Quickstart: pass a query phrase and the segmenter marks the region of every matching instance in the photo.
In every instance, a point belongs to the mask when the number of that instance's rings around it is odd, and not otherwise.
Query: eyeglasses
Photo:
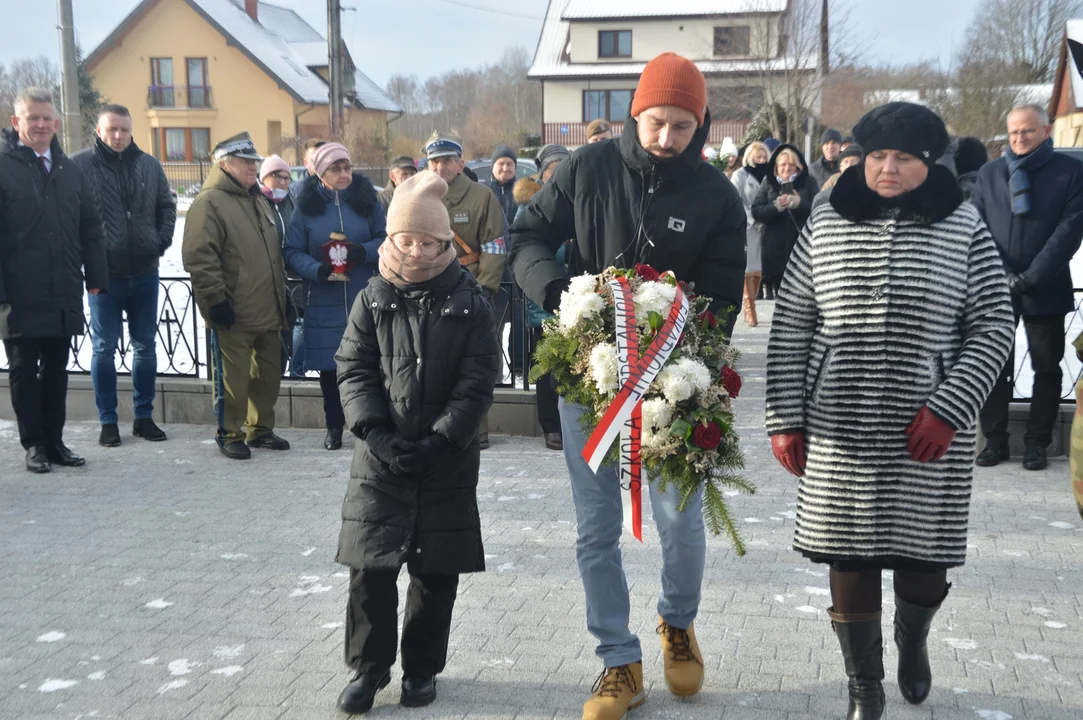
[[[1029,138],[1040,131],[1037,129],[1028,129],[1024,130],[1021,130],[1009,132],[1008,135],[1011,138],[1020,138],[1025,139]]]
[[[289,181],[292,179],[290,174],[283,171],[274,172],[269,175],[276,180],[285,181]]]
[[[415,247],[419,247],[423,255],[428,256],[434,256],[439,253],[447,243],[429,239],[417,241],[400,237],[393,238],[393,243],[398,250],[405,254],[411,254]]]

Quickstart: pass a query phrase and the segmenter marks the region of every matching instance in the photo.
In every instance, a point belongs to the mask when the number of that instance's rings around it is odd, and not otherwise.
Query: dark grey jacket
[[[44,174],[32,149],[18,145],[18,134],[11,129],[3,131],[0,141],[0,339],[54,337],[81,335],[84,329],[83,287],[108,291],[109,283],[101,221],[95,207],[93,194],[80,169],[62,151],[59,143],[54,137],[51,147],[52,168],[48,176]]]
[[[115,152],[96,137],[94,145],[73,155],[71,159],[82,171],[93,191],[97,209],[102,221],[110,275],[129,277],[148,273],[158,269],[159,259],[172,244],[176,215],[176,209],[163,168],[156,159],[140,150],[134,142],[121,153]]]
[[[405,563],[412,574],[477,572],[485,569],[476,493],[480,462],[479,426],[492,401],[501,355],[487,294],[457,261],[431,281],[401,290],[380,276],[373,277],[354,302],[344,336],[335,358],[347,428],[359,437],[369,428],[385,427],[407,441],[417,441],[435,433],[445,437],[458,449],[447,462],[419,476],[398,475],[375,456],[364,441],[355,444],[350,481],[343,505],[337,562],[358,569],[397,569]]]
[[[486,184],[498,199],[505,216],[506,222],[509,228],[516,216],[518,211],[519,205],[515,198],[514,188],[518,179],[513,177],[511,181],[501,184],[495,178],[491,178]]]
[[[1006,159],[1002,157],[986,164],[978,172],[978,183],[971,199],[990,229],[1004,263],[1006,272],[1022,274],[1029,289],[1016,303],[1015,313],[1025,315],[1058,315],[1070,313],[1074,308],[1073,284],[1069,263],[1083,240],[1083,162],[1054,152],[1051,159],[1038,169],[1029,173],[1032,212],[1025,216],[1014,216]]]

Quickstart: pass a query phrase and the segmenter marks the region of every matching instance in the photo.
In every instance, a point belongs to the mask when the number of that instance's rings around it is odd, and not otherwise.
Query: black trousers
[[[344,412],[342,407],[340,393],[337,381],[337,370],[320,371],[319,376],[324,406],[326,429],[343,428],[345,424]]]
[[[12,405],[16,414],[21,444],[26,449],[36,446],[50,447],[61,443],[66,416],[66,397],[68,381],[67,368],[71,339],[65,336],[46,338],[19,338],[3,340],[9,364],[9,380]]]
[[[539,378],[535,386],[538,419],[544,433],[561,434],[561,427],[558,409],[558,397],[553,379],[549,373]],[[543,336],[543,328],[531,328],[531,353],[532,355]]]
[[[396,583],[398,570],[351,570],[345,629],[345,663],[352,669],[365,675],[381,675],[392,667],[396,659],[398,591]],[[458,574],[431,574],[419,576],[410,575],[404,619],[402,642],[402,667],[406,677],[436,676],[445,668],[453,610],[459,578]]]
[[[1062,372],[1060,366],[1065,351],[1064,315],[1047,316],[1026,316],[1022,317],[1029,346],[1030,360],[1034,375],[1032,397],[1024,439],[1025,444],[1047,447],[1052,443],[1052,434],[1057,418],[1061,396]],[[1008,436],[1008,412],[1015,380],[1014,378],[1014,348],[980,414],[982,431],[988,440],[1006,440]]]

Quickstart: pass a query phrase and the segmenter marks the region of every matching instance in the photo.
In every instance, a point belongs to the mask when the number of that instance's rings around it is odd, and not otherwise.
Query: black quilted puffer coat
[[[100,218],[94,205],[93,195],[82,173],[62,151],[55,137],[51,145],[52,170],[45,176],[32,149],[18,145],[18,135],[12,130],[4,130],[0,135],[0,339],[64,337],[83,334],[85,324],[83,308],[84,287],[107,291],[109,283]]]
[[[430,282],[399,289],[379,275],[372,278],[354,302],[342,343],[335,357],[346,426],[359,438],[369,428],[384,427],[413,442],[438,432],[457,448],[450,460],[416,477],[396,474],[372,453],[365,442],[356,443],[348,488],[343,505],[337,562],[358,569],[397,569],[406,563],[412,574],[481,572],[485,567],[476,491],[480,464],[479,425],[492,402],[501,356],[487,294],[457,261]]]
[[[129,277],[148,273],[157,269],[160,258],[172,244],[176,213],[167,179],[160,163],[139,149],[133,141],[122,153],[115,152],[96,137],[94,146],[74,154],[71,159],[79,166],[93,191],[105,234],[109,271],[111,275]]]

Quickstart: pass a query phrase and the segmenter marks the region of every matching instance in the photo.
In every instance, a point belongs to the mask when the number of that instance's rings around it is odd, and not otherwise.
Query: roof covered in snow
[[[709,16],[733,14],[782,12],[787,9],[789,0],[667,0],[663,2],[656,0],[569,0],[559,18],[565,20],[577,20]]]
[[[244,0],[184,0],[204,19],[230,40],[258,66],[274,79],[298,101],[313,104],[328,104],[328,84],[314,69],[328,65],[327,39],[292,10],[264,2],[258,2],[257,12],[258,22],[252,19],[245,10]],[[357,102],[362,108],[390,112],[402,112],[402,108],[359,70],[355,74],[355,89]],[[87,58],[91,68],[157,0],[144,0],[128,16]]]
[[[668,0],[664,3],[642,0],[550,0],[546,16],[528,78],[635,77],[642,73],[647,62],[570,63],[569,28],[571,20],[601,18],[599,7],[605,7],[606,17],[615,18],[677,16],[683,14],[677,10],[690,10],[683,15],[722,14],[736,12],[747,6],[781,12],[787,9],[789,0]],[[764,61],[760,59],[695,60],[700,70],[706,74],[745,73],[764,71]],[[810,56],[797,63],[793,58],[778,58],[770,61],[769,72],[798,66],[802,69],[815,70],[817,58]],[[656,11],[656,7],[664,8],[665,12]],[[711,12],[700,12],[707,7]]]

